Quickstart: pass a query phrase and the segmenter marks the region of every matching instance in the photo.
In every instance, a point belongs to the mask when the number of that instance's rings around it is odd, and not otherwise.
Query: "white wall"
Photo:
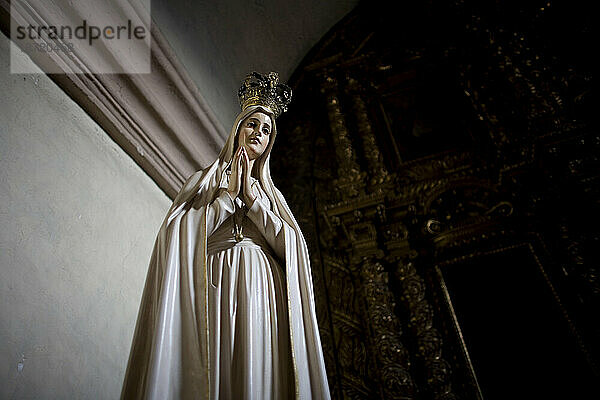
[[[171,202],[156,185],[107,135],[87,114],[44,75],[9,75],[8,39],[0,34],[0,390],[0,399],[114,399],[119,397],[147,268],[156,233]],[[17,62],[31,63],[27,56],[21,55]]]
[[[188,0],[151,0],[151,14],[158,27],[212,109],[228,134],[239,109],[237,91],[246,75],[254,70],[262,73],[278,71],[283,82],[287,81],[307,53],[323,36],[332,27],[358,4],[358,0],[251,0],[192,1]],[[295,105],[293,97],[291,107]]]

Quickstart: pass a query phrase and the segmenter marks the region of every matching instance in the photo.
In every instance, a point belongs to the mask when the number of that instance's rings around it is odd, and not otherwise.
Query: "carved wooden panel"
[[[510,292],[510,280],[529,279],[515,267],[521,262],[541,280],[515,302],[526,308],[535,303],[557,319],[548,320],[565,328],[560,345],[577,353],[572,360],[583,381],[576,385],[565,369],[560,393],[581,393],[574,386],[594,391],[600,357],[600,325],[596,317],[600,304],[600,285],[598,279],[600,137],[591,126],[591,65],[588,59],[564,43],[589,41],[589,26],[581,9],[568,9],[561,3],[540,6],[519,3],[484,5],[477,2],[403,4],[403,13],[389,11],[384,4],[362,4],[317,45],[291,80],[296,96],[288,114],[282,117],[273,171],[278,185],[302,217],[301,227],[309,233],[314,275],[321,328],[334,398],[472,399],[497,398],[488,373],[490,365],[506,365],[506,358],[492,360],[494,344],[481,339],[482,333],[466,326],[474,319],[460,296],[489,305],[481,311],[489,321],[495,307],[484,294]],[[499,273],[498,269],[463,269],[464,275],[452,275],[450,268],[486,262],[499,266],[502,259],[512,279],[493,281],[478,272]],[[517,340],[508,345],[514,358],[524,351]],[[535,379],[519,377],[522,383],[535,385]],[[509,316],[518,317],[517,307]]]

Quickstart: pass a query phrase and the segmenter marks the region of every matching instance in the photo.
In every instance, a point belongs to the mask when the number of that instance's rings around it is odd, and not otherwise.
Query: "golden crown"
[[[275,72],[271,72],[265,75],[256,72],[249,73],[238,91],[238,95],[242,111],[251,106],[258,105],[266,106],[272,110],[276,117],[287,110],[287,106],[291,101],[292,91],[290,87],[284,84],[279,83],[279,75]]]

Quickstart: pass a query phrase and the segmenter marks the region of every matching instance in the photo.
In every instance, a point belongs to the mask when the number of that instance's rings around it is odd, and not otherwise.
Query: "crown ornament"
[[[248,74],[237,93],[242,111],[246,110],[248,107],[258,105],[265,106],[272,110],[276,118],[287,110],[287,106],[291,101],[292,91],[290,87],[279,82],[279,75],[275,72],[271,72],[265,75],[255,72]]]

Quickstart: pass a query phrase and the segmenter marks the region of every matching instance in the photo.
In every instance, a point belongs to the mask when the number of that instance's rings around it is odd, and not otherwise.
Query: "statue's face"
[[[271,118],[267,115],[261,112],[255,112],[245,119],[240,126],[238,140],[239,140],[239,144],[245,148],[250,159],[251,160],[256,159],[263,154],[269,143],[272,126]]]

